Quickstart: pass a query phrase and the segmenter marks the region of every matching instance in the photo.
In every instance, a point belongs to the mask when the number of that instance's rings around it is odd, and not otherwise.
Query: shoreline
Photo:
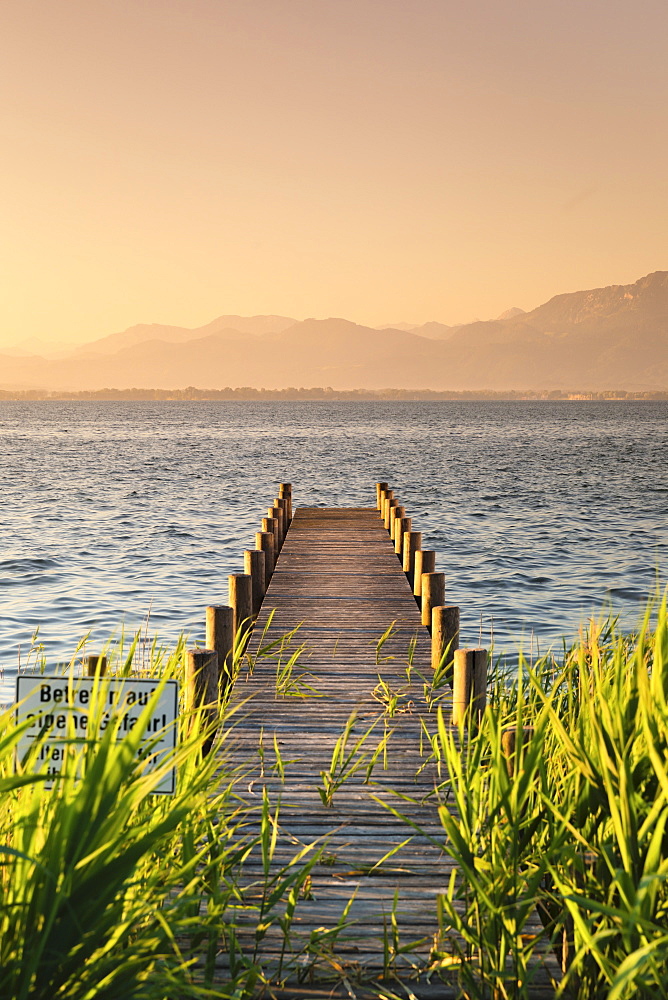
[[[668,390],[591,390],[442,390],[389,388],[380,390],[364,389],[337,390],[327,387],[269,389],[246,387],[215,389],[188,387],[181,389],[161,389],[139,388],[122,389],[106,388],[94,390],[50,391],[35,389],[0,389],[0,402],[85,401],[284,401],[382,401],[401,402],[465,401],[626,402],[647,402],[668,401]]]

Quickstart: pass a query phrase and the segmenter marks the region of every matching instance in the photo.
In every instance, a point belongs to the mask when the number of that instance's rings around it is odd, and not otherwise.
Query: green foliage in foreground
[[[582,999],[639,1000],[668,995],[668,622],[665,600],[651,629],[651,610],[639,634],[630,638],[615,633],[614,623],[592,624],[587,634],[561,658],[546,657],[531,667],[524,661],[515,681],[497,684],[478,732],[448,730],[439,709],[437,741],[442,770],[440,818],[446,835],[443,849],[455,859],[460,873],[440,900],[441,944],[433,954],[433,969],[457,966],[466,997],[529,997],[536,945],[552,949],[561,969],[558,994]]]
[[[136,753],[152,706],[129,734],[116,741],[113,726],[100,727],[104,701],[101,696],[96,721],[88,730],[100,739],[77,740],[72,732],[62,773],[50,787],[28,757],[14,774],[14,754],[20,731],[11,712],[0,716],[0,996],[5,1000],[175,1000],[207,996],[238,998],[249,994],[263,966],[237,946],[235,922],[225,919],[233,908],[267,928],[280,921],[276,906],[309,875],[308,846],[271,877],[271,892],[258,893],[264,901],[257,907],[257,887],[239,885],[238,874],[253,849],[266,855],[270,832],[277,824],[266,800],[256,816],[234,795],[240,775],[226,771],[220,743],[208,757],[201,752],[212,735],[204,726],[210,715],[181,711],[179,747],[153,772],[144,771]],[[154,647],[150,663],[135,664],[143,676],[182,677],[183,644],[168,658]],[[151,794],[167,768],[177,765],[177,794],[170,797]],[[136,654],[136,641],[127,655],[118,649],[114,658],[120,673],[129,674]],[[214,974],[217,954],[229,955],[228,972]],[[256,833],[250,836],[247,828],[254,819]]]
[[[530,998],[538,951],[551,953],[559,994],[583,1000],[647,1000],[668,995],[668,618],[665,600],[635,637],[619,635],[611,622],[593,626],[571,650],[522,666],[516,677],[497,679],[479,728],[452,730],[440,710],[423,716],[424,760],[439,764],[438,802],[443,832],[437,843],[455,860],[457,872],[438,900],[439,935],[429,959],[416,956],[414,970],[450,980],[455,970],[464,997]],[[178,764],[177,794],[173,797],[152,794],[163,771],[144,772],[136,756],[140,727],[116,742],[111,726],[88,744],[73,739],[63,775],[50,790],[28,761],[14,772],[14,750],[20,734],[10,712],[0,718],[0,997],[7,1000],[177,1000],[216,997],[239,1000],[296,972],[301,978],[322,960],[335,968],[335,942],[347,922],[347,907],[333,928],[319,927],[306,943],[290,939],[298,901],[308,898],[311,873],[321,855],[315,846],[281,843],[278,803],[270,803],[266,788],[254,809],[234,792],[243,776],[225,767],[223,727],[209,757],[201,752],[212,736],[204,727],[210,716],[181,713],[181,742],[163,768]],[[385,707],[385,736],[369,761],[352,737],[352,718],[337,741],[319,793],[326,806],[344,782],[369,778],[377,755],[391,756],[392,689],[381,681],[369,698]],[[168,658],[154,647],[148,663],[138,663],[135,646],[113,654],[119,672],[182,678],[183,646]],[[277,655],[277,679],[285,673],[285,642],[263,644],[262,655]],[[434,678],[425,688],[424,708],[437,707],[444,690]],[[279,963],[265,959],[278,940]],[[387,955],[414,946],[396,947],[387,935]],[[278,773],[286,767],[274,739]],[[275,695],[293,696],[285,683]],[[385,982],[379,995],[394,996]]]

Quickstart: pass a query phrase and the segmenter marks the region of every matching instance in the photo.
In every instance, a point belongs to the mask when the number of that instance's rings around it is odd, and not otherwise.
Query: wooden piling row
[[[186,703],[193,708],[205,708],[211,703],[213,678],[215,674],[216,702],[223,696],[232,679],[234,659],[238,651],[243,648],[259,611],[274,570],[277,558],[292,519],[292,487],[290,483],[281,483],[279,487],[279,494],[268,509],[268,516],[261,521],[261,531],[255,532],[255,548],[243,551],[244,572],[228,575],[228,605],[213,605],[206,608],[206,649],[187,650],[186,691]]]
[[[268,509],[268,516],[262,519],[261,530],[255,534],[255,549],[244,551],[244,573],[229,575],[229,602],[234,618],[234,640],[231,652],[245,640],[259,611],[274,570],[279,553],[287,533],[292,517],[292,483],[280,483],[279,494]]]
[[[445,574],[436,570],[436,555],[434,551],[422,549],[422,533],[414,530],[412,521],[387,482],[377,482],[376,487],[376,507],[391,538],[421,612],[422,624],[430,630],[432,641],[431,663],[434,671],[443,670],[453,689],[453,706],[452,723],[475,725],[484,711],[486,696],[487,651],[480,649],[459,649],[460,610],[458,606],[446,604]]]
[[[445,595],[444,591],[445,579],[443,574],[436,574],[435,552],[422,549],[422,533],[413,530],[413,521],[386,482],[378,482],[376,486],[376,506],[390,535],[396,553],[401,562],[416,600],[422,611],[423,623],[432,632],[432,609],[444,603]],[[423,591],[423,577],[429,574],[436,575],[425,591]]]

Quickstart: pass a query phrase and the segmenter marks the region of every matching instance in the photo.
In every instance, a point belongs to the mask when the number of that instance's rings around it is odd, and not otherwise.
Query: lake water
[[[0,521],[0,660],[7,698],[20,657],[23,666],[37,626],[49,666],[70,658],[80,637],[90,632],[90,652],[123,624],[133,631],[149,617],[148,630],[171,642],[182,630],[202,639],[204,606],[227,601],[227,574],[243,571],[243,549],[251,547],[280,481],[292,481],[295,505],[375,505],[375,481],[387,479],[423,537],[423,547],[437,550],[437,568],[446,573],[448,602],[462,606],[463,644],[488,644],[492,631],[496,650],[545,649],[564,635],[572,638],[583,621],[610,602],[626,626],[634,627],[647,597],[665,572],[668,541],[668,403],[532,402],[395,402],[0,403],[2,517]]]

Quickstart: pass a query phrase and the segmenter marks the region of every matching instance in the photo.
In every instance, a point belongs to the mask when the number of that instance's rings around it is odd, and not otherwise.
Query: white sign
[[[100,719],[99,728],[100,733],[111,723],[117,725],[116,739],[121,740],[130,732],[160,686],[158,681],[116,677],[97,679],[84,677],[19,675],[16,684],[16,712],[17,724],[31,719],[17,746],[17,756],[22,759],[38,739],[41,744],[35,763],[45,774],[56,775],[60,773],[66,745],[71,744],[72,738],[89,739],[90,714],[95,702],[94,686],[97,685],[98,698],[104,697]],[[150,741],[151,751],[145,770],[152,771],[177,744],[178,684],[175,679],[163,682],[142,740],[144,745]],[[156,794],[175,794],[175,769],[171,769],[152,790]]]

